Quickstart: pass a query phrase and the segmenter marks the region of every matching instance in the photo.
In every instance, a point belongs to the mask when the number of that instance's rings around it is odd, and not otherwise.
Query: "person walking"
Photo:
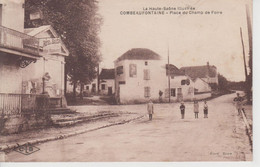
[[[152,100],[150,99],[147,105],[147,109],[149,116],[149,120],[151,121],[152,120],[152,116],[154,112],[154,109]]]
[[[181,114],[181,119],[184,119],[185,111],[185,107],[184,102],[181,102],[180,108]]]
[[[162,97],[163,93],[160,89],[159,91],[159,102],[162,103]]]
[[[204,118],[208,118],[208,107],[206,99],[204,102]]]
[[[241,113],[241,110],[243,110],[243,99],[244,101],[243,97],[241,97],[239,93],[237,93],[237,97],[236,98],[235,97],[233,101],[235,102],[236,108],[238,112],[238,117]]]
[[[194,103],[194,107],[195,119],[198,119],[199,108],[199,104],[198,101],[195,100]]]

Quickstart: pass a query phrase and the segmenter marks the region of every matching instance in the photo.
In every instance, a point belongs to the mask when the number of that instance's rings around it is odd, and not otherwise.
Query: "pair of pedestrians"
[[[198,119],[199,109],[199,105],[198,101],[195,100],[194,103],[194,109],[195,119]],[[204,110],[203,108],[204,114],[204,118],[208,118],[208,108],[207,101],[204,101]],[[181,114],[181,118],[184,119],[185,111],[185,107],[184,102],[181,102],[180,108]]]

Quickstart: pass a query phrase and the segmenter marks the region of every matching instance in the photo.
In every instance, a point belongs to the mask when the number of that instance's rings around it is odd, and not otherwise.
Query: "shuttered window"
[[[150,80],[150,70],[148,69],[144,69],[144,80]]]
[[[176,89],[175,88],[171,88],[171,96],[175,97],[176,95]]]
[[[150,97],[150,87],[144,87],[144,97],[147,97],[145,98]]]
[[[129,76],[132,77],[136,77],[137,75],[137,68],[136,64],[130,64],[129,67]]]

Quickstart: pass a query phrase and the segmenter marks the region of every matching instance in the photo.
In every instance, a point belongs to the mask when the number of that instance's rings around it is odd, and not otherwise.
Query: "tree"
[[[102,21],[101,17],[97,14],[98,8],[97,0],[31,0],[25,0],[25,27],[29,28],[33,27],[37,27],[41,25],[52,25],[58,33],[64,42],[66,46],[70,52],[70,55],[66,59],[65,71],[67,72],[69,80],[73,86],[73,90],[74,98],[76,95],[76,87],[79,85],[83,85],[92,81],[96,74],[96,68],[101,58],[101,56],[99,52],[100,42],[98,35]],[[41,11],[43,15],[43,19],[36,21],[31,21],[29,16],[31,12],[35,11]],[[82,88],[81,91],[82,94]]]
[[[221,92],[223,90],[224,91],[228,90],[228,81],[223,75],[219,74],[218,73],[218,77],[219,85],[218,83],[218,88]]]

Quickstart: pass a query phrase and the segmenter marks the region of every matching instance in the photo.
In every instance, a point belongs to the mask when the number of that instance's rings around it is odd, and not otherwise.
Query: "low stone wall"
[[[25,113],[18,115],[1,115],[0,118],[0,134],[2,135],[6,135],[14,133],[17,133],[29,130],[35,129],[39,129],[48,127],[52,125],[50,114],[43,112],[34,113],[32,112],[27,112],[29,113]]]

